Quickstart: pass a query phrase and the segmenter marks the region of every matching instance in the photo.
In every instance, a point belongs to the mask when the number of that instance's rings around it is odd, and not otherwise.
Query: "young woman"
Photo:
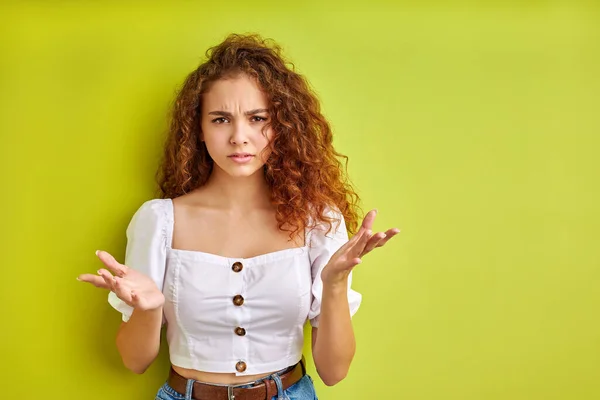
[[[128,225],[125,264],[121,264],[105,251],[96,252],[105,267],[94,274],[82,274],[78,279],[109,290],[109,303],[123,315],[116,343],[126,368],[142,374],[158,355],[161,326],[166,323],[171,365],[168,381],[159,389],[156,399],[248,400],[271,399],[316,399],[312,378],[306,374],[302,355],[304,322],[312,324],[312,352],[317,371],[325,385],[334,385],[346,376],[356,348],[351,319],[358,308],[362,297],[351,289],[351,272],[365,254],[382,245],[399,232],[398,228],[375,234],[371,231],[376,211],[369,212],[358,229],[357,196],[347,180],[339,158],[346,158],[333,150],[331,127],[320,112],[319,103],[303,77],[287,66],[279,47],[255,35],[232,35],[207,53],[208,60],[188,76],[174,104],[174,113],[158,179],[162,195],[141,205]],[[356,233],[349,241],[347,232]]]

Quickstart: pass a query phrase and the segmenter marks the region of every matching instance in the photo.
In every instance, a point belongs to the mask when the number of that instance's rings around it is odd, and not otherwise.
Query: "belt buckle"
[[[246,383],[236,384],[227,385],[227,399],[230,400],[235,400],[235,396],[233,392],[235,388],[245,387],[250,386],[256,385],[258,381],[254,381]]]

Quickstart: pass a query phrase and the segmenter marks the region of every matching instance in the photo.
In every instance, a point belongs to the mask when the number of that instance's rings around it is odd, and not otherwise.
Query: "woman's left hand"
[[[401,231],[395,227],[384,232],[372,233],[372,226],[378,210],[371,210],[366,215],[358,232],[333,255],[321,273],[321,278],[324,284],[346,283],[347,278],[350,272],[354,267],[362,262],[362,257],[376,248],[381,247],[386,244],[389,240]]]

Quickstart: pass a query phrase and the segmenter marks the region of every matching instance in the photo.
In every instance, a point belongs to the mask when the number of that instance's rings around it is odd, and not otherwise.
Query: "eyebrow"
[[[247,111],[244,113],[246,116],[253,115],[261,113],[268,112],[268,109],[262,108],[260,109],[255,109]],[[215,115],[231,117],[233,116],[233,114],[229,112],[223,111],[212,111],[207,114],[209,115]]]

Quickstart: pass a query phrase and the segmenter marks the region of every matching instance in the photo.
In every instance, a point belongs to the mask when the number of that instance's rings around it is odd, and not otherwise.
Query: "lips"
[[[233,154],[232,154],[228,157],[241,157],[239,158],[247,157],[251,157],[254,155],[247,153],[235,153]]]
[[[248,153],[236,153],[229,156],[227,157],[234,161],[234,162],[242,164],[251,161],[254,156]]]

